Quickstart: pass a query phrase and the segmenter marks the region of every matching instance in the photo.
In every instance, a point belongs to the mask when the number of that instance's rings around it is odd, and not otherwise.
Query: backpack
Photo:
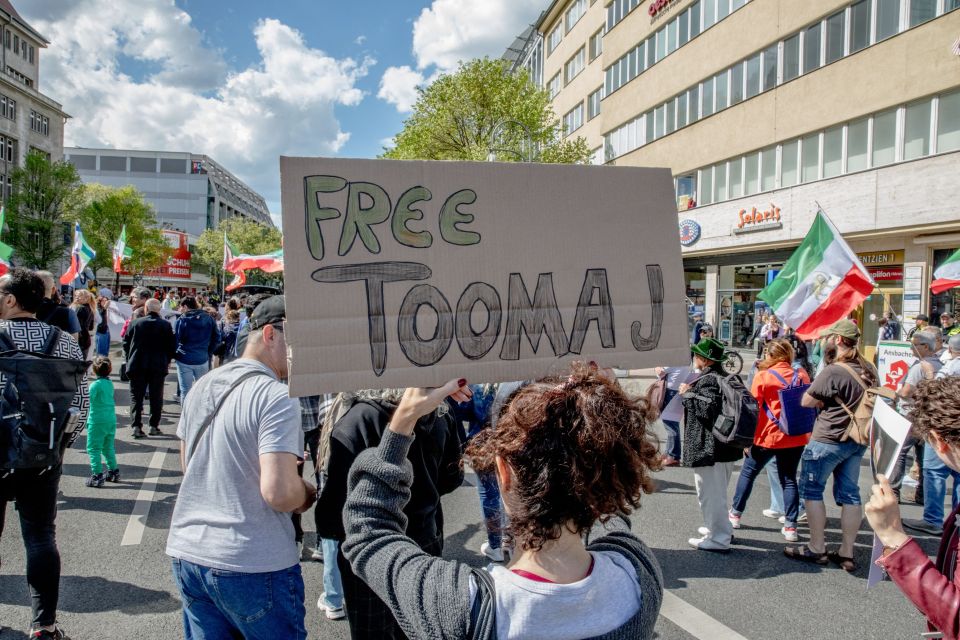
[[[649,387],[646,394],[646,398],[651,408],[656,410],[658,415],[661,414],[666,404],[667,386],[666,376],[660,378]]]
[[[712,434],[715,440],[724,444],[741,447],[752,446],[757,426],[759,414],[759,407],[757,402],[738,375],[722,376],[716,375],[721,390],[722,402],[721,410],[712,428]]]
[[[870,387],[863,381],[862,376],[846,363],[838,362],[836,364],[842,368],[853,377],[856,382],[862,387],[863,393],[852,408],[843,402],[839,397],[834,398],[847,413],[850,418],[850,424],[840,441],[852,440],[858,444],[869,447],[873,418],[874,407],[878,396],[892,400],[896,399],[896,391],[883,387]]]
[[[5,375],[5,384],[0,395],[0,469],[34,469],[54,467],[60,464],[65,446],[64,436],[68,430],[75,431],[79,428],[79,411],[71,405],[82,382],[87,366],[85,361],[52,356],[62,331],[52,325],[40,352],[20,351],[5,329],[0,329],[0,371]]]

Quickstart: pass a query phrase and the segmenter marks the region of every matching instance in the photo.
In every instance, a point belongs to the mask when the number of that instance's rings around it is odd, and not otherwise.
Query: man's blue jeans
[[[190,389],[196,380],[209,371],[209,367],[208,363],[203,363],[196,365],[190,365],[179,362],[176,363],[178,383],[180,390],[181,403],[185,400]]]
[[[481,473],[477,473],[478,482],[477,486],[489,545],[493,549],[501,549],[502,541],[503,517],[500,493],[496,473]]]
[[[952,506],[955,508],[960,500],[960,473],[947,466],[937,455],[933,446],[928,444],[924,449],[923,466],[924,490],[924,508],[923,517],[924,521],[942,528],[944,521],[944,500],[949,477],[953,478]]]
[[[325,596],[325,604],[334,609],[339,609],[343,607],[343,591],[340,573],[337,561],[337,556],[340,543],[336,540],[321,538],[321,546],[324,560],[323,573],[323,585]]]
[[[272,640],[276,638],[306,640],[304,593],[304,585],[299,564],[283,570],[264,573],[241,573],[209,568],[173,558],[173,575],[182,599],[184,632],[186,640],[217,640],[242,637],[246,640]]]
[[[662,420],[666,430],[666,455],[677,460],[681,460],[682,452],[680,424],[675,421]],[[667,389],[664,398],[664,406],[670,402],[676,395],[678,391]]]

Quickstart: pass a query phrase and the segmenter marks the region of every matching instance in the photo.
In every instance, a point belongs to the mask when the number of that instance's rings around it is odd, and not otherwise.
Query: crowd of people
[[[757,334],[762,354],[746,386],[721,367],[729,353],[707,324],[695,328],[687,378],[655,397],[629,397],[609,369],[578,362],[558,378],[491,385],[455,379],[436,389],[385,389],[289,398],[284,296],[261,295],[229,299],[219,310],[204,299],[131,291],[132,317],[123,329],[121,375],[130,381],[132,437],[159,436],[166,377],[175,366],[181,411],[177,429],[183,475],[166,545],[181,603],[186,638],[307,638],[305,592],[300,562],[305,555],[323,562],[323,591],[317,605],[330,620],[346,619],[352,638],[652,638],[663,595],[663,579],[654,553],[631,531],[630,515],[656,486],[653,474],[667,466],[691,467],[704,524],[688,544],[698,550],[727,554],[745,517],[756,478],[766,469],[771,481],[771,503],[762,515],[781,521],[785,555],[797,561],[858,570],[853,544],[863,518],[859,467],[867,449],[859,414],[880,380],[875,367],[861,355],[861,331],[850,319],[827,328],[812,349],[773,317],[764,318]],[[922,522],[900,519],[900,486],[879,476],[865,513],[885,548],[879,563],[945,638],[960,635],[960,585],[953,574],[960,532],[943,510],[948,478],[954,477],[954,515],[960,494],[960,328],[922,326],[909,336],[917,357],[894,401],[913,424],[913,437],[898,461],[907,470],[913,457],[924,486],[913,497],[925,504]],[[48,274],[16,268],[0,279],[0,338],[24,352],[47,352],[88,366],[72,398],[72,414],[85,425],[91,489],[121,480],[114,445],[117,422],[107,315],[113,292],[75,292],[70,306],[58,301]],[[19,470],[0,477],[0,534],[7,501],[15,501],[27,552],[27,580],[32,594],[32,639],[66,639],[56,620],[60,566],[55,537],[56,499],[62,467]],[[441,498],[463,484],[465,461],[478,473],[478,505],[487,533],[479,551],[491,562],[484,570],[443,558],[445,535]],[[827,547],[825,490],[832,476],[834,501],[841,508],[839,544]],[[663,453],[653,426],[661,409],[679,395],[683,418],[665,421],[668,442]],[[938,560],[931,562],[905,531],[944,536]],[[313,508],[317,534],[315,549],[304,549],[302,517]],[[741,468],[732,497],[727,492],[736,465]],[[149,399],[149,433],[143,431],[144,402]],[[807,540],[801,543],[797,524],[807,523]],[[72,441],[68,427],[60,447]]]

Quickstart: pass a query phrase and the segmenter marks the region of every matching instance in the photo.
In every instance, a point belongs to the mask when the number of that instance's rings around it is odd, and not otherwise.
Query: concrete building
[[[66,159],[76,167],[83,182],[103,184],[114,187],[133,186],[144,194],[145,199],[154,209],[158,221],[175,253],[167,267],[143,276],[143,284],[156,287],[175,287],[181,290],[192,291],[208,286],[211,278],[204,268],[190,263],[190,248],[205,229],[216,229],[223,220],[236,217],[244,218],[270,227],[274,226],[264,198],[208,156],[184,152],[75,148],[64,149]],[[121,277],[121,288],[125,289],[135,283],[131,276]],[[109,281],[113,276],[101,272],[100,277]]]
[[[9,0],[0,0],[0,26],[3,30],[0,45],[0,198],[5,199],[9,195],[11,186],[10,174],[13,168],[22,165],[27,153],[34,148],[54,160],[62,159],[63,152],[64,126],[68,116],[63,110],[61,104],[40,92],[39,62],[41,50],[50,43],[20,16]]]
[[[763,306],[757,295],[805,236],[819,208],[824,210],[873,272],[878,288],[858,312],[867,345],[877,340],[876,318],[889,308],[911,320],[915,314],[960,311],[960,290],[933,297],[928,290],[933,270],[960,245],[960,40],[960,0],[612,0],[558,0],[549,5],[534,27],[542,42],[531,36],[513,57],[551,92],[555,112],[562,118],[568,135],[586,137],[598,163],[638,166],[668,166],[674,172],[688,295],[692,306],[716,324],[719,337],[743,347]]]

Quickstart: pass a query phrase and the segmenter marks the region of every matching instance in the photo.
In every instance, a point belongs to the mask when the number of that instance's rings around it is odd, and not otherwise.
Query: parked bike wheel
[[[727,359],[723,362],[723,367],[726,372],[731,375],[738,375],[742,372],[744,364],[742,356],[737,351],[730,351],[727,355]]]

